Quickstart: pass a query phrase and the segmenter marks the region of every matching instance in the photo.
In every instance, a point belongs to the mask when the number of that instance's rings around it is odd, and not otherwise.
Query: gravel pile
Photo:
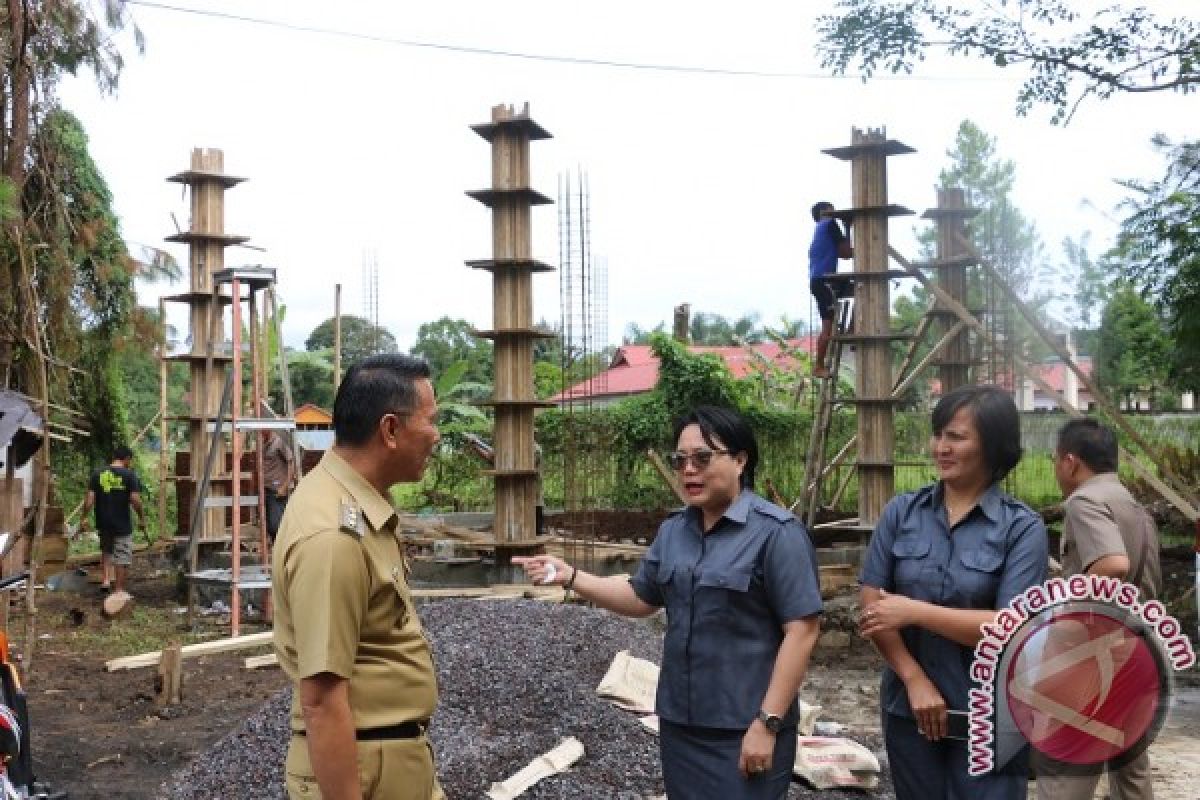
[[[522,796],[532,800],[598,798],[629,800],[658,795],[663,791],[656,740],[631,713],[619,711],[593,694],[616,652],[627,648],[633,656],[660,661],[662,627],[656,620],[634,621],[593,609],[528,600],[442,600],[421,605],[420,614],[432,642],[441,688],[438,711],[431,726],[440,780],[450,800],[481,798],[492,782],[503,780],[569,735],[582,741],[586,753],[569,772],[543,780]],[[164,796],[176,800],[222,797],[285,798],[281,774],[288,736],[287,720],[290,690],[277,694],[256,714],[181,771],[164,788]],[[794,783],[788,798],[863,798],[861,793],[811,792]],[[879,741],[864,742],[877,750]]]

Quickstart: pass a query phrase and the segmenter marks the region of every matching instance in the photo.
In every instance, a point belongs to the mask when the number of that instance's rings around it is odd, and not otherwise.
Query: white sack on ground
[[[503,782],[493,783],[486,795],[492,800],[513,800],[541,780],[566,770],[584,755],[584,748],[581,742],[574,737],[566,737],[554,749],[534,759],[531,763]]]
[[[596,689],[596,694],[609,700],[619,708],[640,713],[652,713],[655,709],[655,697],[660,668],[650,661],[633,657],[625,649],[616,654],[607,672]]]
[[[879,785],[881,767],[876,756],[866,747],[846,738],[799,736],[795,766],[793,772],[817,789],[874,789]]]

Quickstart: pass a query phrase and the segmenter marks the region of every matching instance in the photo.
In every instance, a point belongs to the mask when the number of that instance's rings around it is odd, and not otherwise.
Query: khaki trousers
[[[364,800],[445,800],[445,796],[437,780],[430,743],[424,735],[416,738],[357,742],[358,772]],[[306,738],[302,736],[293,736],[290,741],[285,765],[286,787],[290,800],[321,800],[322,796],[313,771]]]
[[[1053,763],[1042,758],[1035,750],[1034,767],[1037,779],[1037,800],[1093,800],[1100,777],[1099,773],[1091,775],[1066,775],[1054,774]],[[1120,769],[1107,772],[1110,800],[1154,800],[1148,750]]]

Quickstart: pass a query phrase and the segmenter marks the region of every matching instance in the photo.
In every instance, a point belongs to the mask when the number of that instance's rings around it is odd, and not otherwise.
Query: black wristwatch
[[[783,719],[779,716],[768,712],[764,710],[760,710],[756,718],[763,723],[767,730],[774,734],[779,733],[783,726]]]

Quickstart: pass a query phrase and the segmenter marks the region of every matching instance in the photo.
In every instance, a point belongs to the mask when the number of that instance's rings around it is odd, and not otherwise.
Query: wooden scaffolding
[[[933,261],[911,262],[887,242],[887,219],[912,212],[887,202],[886,157],[915,151],[877,131],[853,131],[851,146],[823,151],[852,164],[853,207],[832,214],[852,224],[855,243],[854,272],[833,277],[854,284],[854,324],[851,330],[839,330],[833,341],[833,361],[838,363],[843,345],[856,346],[855,397],[841,401],[836,396],[836,375],[822,385],[802,497],[809,523],[819,544],[855,538],[863,544],[894,491],[894,404],[927,367],[936,365],[943,392],[977,381],[971,370],[984,362],[980,354],[1005,352],[1016,368],[1051,396],[1072,417],[1083,413],[1040,378],[1032,366],[1012,351],[1011,342],[1000,342],[980,316],[997,314],[997,308],[975,309],[969,307],[972,268],[1059,358],[1092,395],[1100,409],[1155,469],[1122,449],[1122,460],[1190,520],[1200,518],[1200,504],[1196,495],[1091,380],[1057,338],[968,240],[966,221],[978,211],[967,207],[962,189],[944,188],[938,191],[938,205],[922,214],[937,225],[937,248]],[[824,479],[858,447],[855,471],[859,481],[858,518],[826,525],[812,525]],[[916,278],[932,299],[915,332],[907,336],[890,332],[889,280],[902,277]],[[825,462],[824,445],[833,408],[843,401],[857,408],[857,432],[831,460]],[[893,370],[889,344],[898,338],[911,341],[898,370]],[[938,339],[919,361],[914,363],[920,344],[932,329]],[[834,495],[835,503],[848,482],[849,474]],[[893,260],[901,269],[887,269]]]
[[[176,481],[181,535],[176,540],[186,542],[189,612],[194,610],[198,586],[228,588],[231,634],[239,634],[243,591],[267,591],[261,610],[270,616],[270,559],[263,480],[263,456],[268,432],[294,430],[286,369],[282,364],[286,407],[285,417],[267,417],[262,412],[266,391],[263,315],[270,309],[277,325],[274,290],[276,270],[259,266],[224,267],[224,247],[245,243],[249,237],[224,234],[224,192],[244,179],[223,174],[223,154],[218,150],[194,150],[191,169],[168,179],[190,187],[192,215],[190,229],[166,238],[189,245],[190,291],[164,299],[189,305],[191,348],[177,355],[163,354],[160,403],[166,408],[166,365],[173,360],[189,364],[189,412],[181,416],[162,415],[189,426],[188,474],[168,475],[168,438],[164,436],[159,473]],[[230,568],[204,565],[201,548],[228,552]],[[252,537],[243,536],[243,522],[255,524]],[[250,379],[248,399],[243,387],[247,366]],[[227,327],[225,309],[230,311]]]

